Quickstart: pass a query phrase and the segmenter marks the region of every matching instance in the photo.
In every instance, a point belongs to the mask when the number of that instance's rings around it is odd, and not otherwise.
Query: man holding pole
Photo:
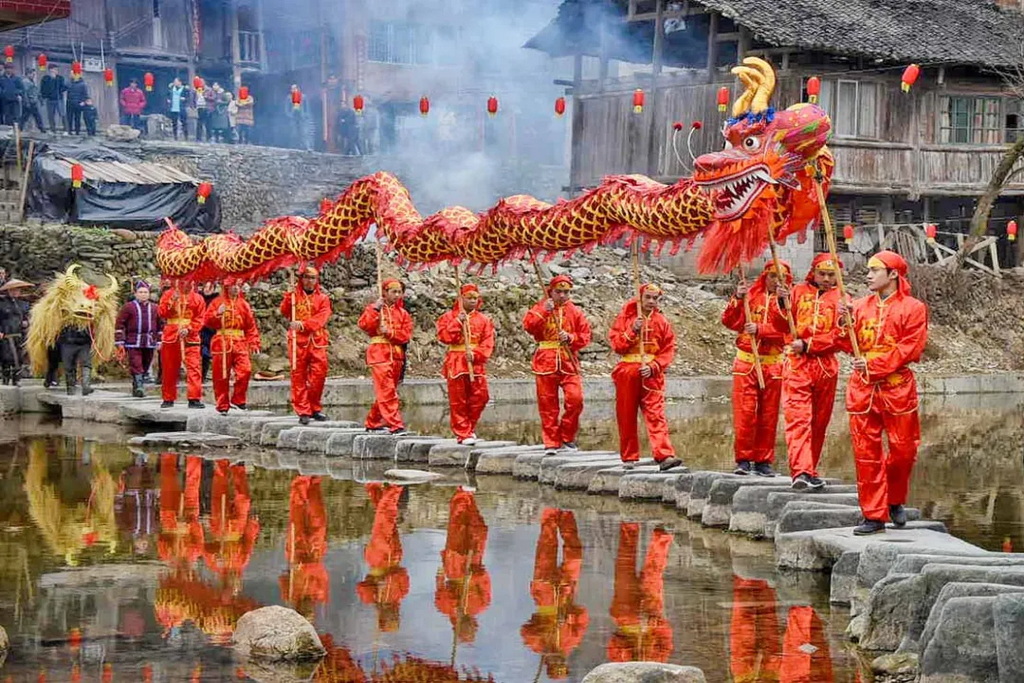
[[[785,311],[792,271],[787,263],[768,261],[756,281],[749,288],[741,282],[722,315],[722,323],[729,329],[739,333],[736,340],[737,351],[733,366],[733,382],[732,399],[734,436],[735,474],[773,476],[774,449],[781,395],[781,379],[784,341],[787,319]],[[786,281],[781,284],[777,274],[780,269]],[[763,388],[759,382],[763,376]]]
[[[366,362],[370,369],[374,387],[375,400],[365,420],[365,426],[368,431],[387,429],[391,434],[398,435],[406,433],[400,410],[400,404],[397,388],[404,373],[405,347],[411,339],[413,328],[412,320],[403,303],[404,285],[396,279],[386,279],[380,285],[381,297],[365,308],[357,324],[371,338],[366,353]]]
[[[885,532],[885,523],[890,520],[899,529],[907,523],[905,505],[911,475],[920,441],[917,383],[909,365],[919,360],[927,342],[928,312],[926,305],[912,296],[907,276],[907,262],[896,252],[881,251],[869,259],[867,283],[871,293],[848,306],[843,302],[838,309],[844,325],[852,323],[853,338],[845,325],[836,336],[844,350],[854,352],[853,371],[848,382],[846,406],[850,417],[850,428],[857,473],[858,495],[864,521],[853,530],[857,536]],[[888,454],[882,444],[883,431],[887,436]]]
[[[204,324],[205,302],[190,281],[179,281],[162,295],[157,314],[165,321],[160,351],[163,408],[172,408],[179,392],[177,385],[181,363],[185,364],[188,408],[203,408],[202,397],[201,353],[200,331]]]
[[[546,454],[555,454],[560,447],[572,451],[578,450],[576,442],[583,405],[582,381],[577,353],[591,342],[591,327],[582,311],[570,300],[574,281],[567,275],[558,275],[550,281],[546,298],[532,307],[524,318],[523,327],[539,343],[532,362],[532,369],[535,375],[538,406],[542,427]],[[559,388],[564,395],[564,407],[560,417]]]
[[[299,285],[285,295],[280,308],[280,313],[289,319],[288,348],[291,361],[291,396],[293,407],[301,424],[308,424],[310,420],[324,421],[328,418],[323,414],[321,401],[328,368],[327,350],[329,341],[326,325],[332,311],[330,300],[319,286],[319,272],[314,266],[307,266],[301,271]]]
[[[486,364],[493,351],[495,339],[493,322],[488,316],[480,312],[481,299],[477,286],[471,283],[461,286],[459,298],[452,310],[442,315],[436,323],[437,340],[449,346],[441,373],[447,382],[451,428],[460,444],[472,445],[476,443],[475,427],[489,399]]]
[[[825,485],[818,475],[817,468],[834,404],[839,365],[836,356],[837,309],[840,299],[836,273],[843,265],[828,252],[815,255],[805,282],[795,286],[791,294],[792,312],[797,332],[796,338],[789,343],[789,352],[783,373],[782,396],[788,458],[793,488],[797,490],[819,490]]]
[[[658,309],[658,303],[663,290],[655,284],[649,283],[639,287],[639,301],[635,298],[626,303],[613,323],[609,335],[611,347],[621,358],[611,374],[615,387],[616,407],[621,457],[624,467],[632,469],[640,458],[637,428],[637,410],[641,411],[644,417],[653,456],[661,471],[683,466],[682,461],[677,458],[668,433],[664,400],[665,371],[675,357],[676,339],[670,323]]]
[[[213,384],[217,412],[225,416],[232,405],[242,411],[247,408],[247,390],[251,375],[250,354],[259,353],[261,340],[252,310],[247,301],[241,297],[238,284],[231,280],[225,280],[220,295],[211,302],[206,311],[205,327],[215,331],[211,344]],[[235,379],[233,392],[229,392],[229,376],[233,370]]]

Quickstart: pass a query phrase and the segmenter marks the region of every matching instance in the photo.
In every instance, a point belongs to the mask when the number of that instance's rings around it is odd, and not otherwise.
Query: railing
[[[256,65],[257,66],[262,64],[261,33],[257,31],[239,31],[239,58],[241,63]]]

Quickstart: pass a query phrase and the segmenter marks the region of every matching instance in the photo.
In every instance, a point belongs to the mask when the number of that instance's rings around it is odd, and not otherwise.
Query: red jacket
[[[197,292],[193,291],[187,294],[182,294],[175,289],[171,289],[164,293],[159,304],[158,313],[164,321],[162,339],[163,343],[177,343],[179,330],[182,326],[186,326],[190,329],[185,341],[190,344],[200,344],[200,331],[203,327],[206,304],[202,296]]]
[[[437,340],[449,346],[442,369],[442,377],[450,379],[468,374],[468,364],[466,360],[463,323],[458,320],[458,311],[453,310],[446,313],[439,318],[436,324]],[[478,311],[474,311],[468,315],[471,348],[474,354],[474,376],[483,376],[486,372],[486,364],[493,352],[495,340],[493,321],[486,315]]]
[[[411,316],[402,305],[384,306],[378,311],[373,304],[366,306],[358,321],[358,326],[371,337],[366,353],[366,365],[386,363],[402,359],[404,355],[404,346],[411,340],[413,328]],[[387,335],[381,334],[380,327],[382,318],[387,321],[389,329]]]
[[[656,310],[646,318],[642,333],[635,333],[632,327],[638,316],[636,299],[626,303],[614,321],[609,333],[609,338],[613,351],[621,357],[620,362],[641,362],[640,353],[641,335],[645,343],[644,355],[654,357],[650,360],[644,359],[655,373],[663,373],[672,362],[676,351],[676,338],[670,323],[660,311]]]
[[[125,88],[121,91],[119,100],[123,112],[128,115],[142,115],[147,103],[145,92],[138,88],[131,88],[130,86]]]
[[[221,295],[211,301],[206,310],[204,327],[217,331],[211,343],[211,350],[247,353],[258,353],[261,346],[260,336],[251,307],[245,299],[240,296],[231,299]],[[225,308],[224,313],[218,313],[222,304]]]
[[[829,376],[834,376],[838,371],[838,361],[835,354],[839,349],[836,338],[837,328],[837,309],[840,299],[838,287],[824,292],[812,283],[800,283],[793,288],[791,294],[791,308],[797,332],[797,338],[807,342],[806,350],[801,354],[796,354],[790,357],[790,362],[796,366],[811,359],[821,363],[823,368]]]
[[[523,327],[539,344],[533,358],[532,369],[535,374],[579,374],[578,352],[591,342],[591,330],[590,325],[582,311],[571,301],[550,311],[546,310],[544,300],[532,307],[526,314],[523,321]],[[567,343],[559,343],[559,330],[567,331],[571,337]]]
[[[328,346],[329,340],[326,325],[332,311],[330,300],[317,285],[312,293],[307,294],[300,286],[285,295],[280,306],[280,313],[290,320],[298,321],[303,323],[303,328],[297,331],[288,330],[288,344],[290,349],[292,342],[292,338],[296,335],[296,344],[301,347],[311,346],[315,348],[324,348]],[[293,316],[293,303],[295,304]]]
[[[786,332],[788,328],[788,320],[784,312],[780,307],[776,296],[768,296],[764,291],[748,293],[751,316],[751,321],[757,324],[758,352],[763,366],[776,366],[781,369],[782,355]],[[755,370],[754,361],[751,356],[752,350],[751,335],[741,332],[746,322],[743,300],[734,296],[730,300],[722,316],[722,322],[728,329],[739,332],[735,344],[738,350],[733,366],[733,375],[746,375]]]

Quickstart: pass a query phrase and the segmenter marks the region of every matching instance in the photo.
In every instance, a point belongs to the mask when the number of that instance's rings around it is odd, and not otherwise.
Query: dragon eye
[[[761,142],[760,138],[757,136],[751,136],[744,139],[742,144],[745,150],[750,151],[755,151],[760,148]]]

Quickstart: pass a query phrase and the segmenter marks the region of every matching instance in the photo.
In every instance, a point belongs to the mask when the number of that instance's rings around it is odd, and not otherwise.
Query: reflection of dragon
[[[295,217],[273,218],[246,241],[233,234],[211,236],[197,243],[175,227],[164,232],[158,240],[156,258],[160,270],[168,277],[207,280],[231,276],[243,279],[261,277],[278,268],[305,262],[321,264],[348,254],[373,223],[403,261],[425,264],[447,261],[492,264],[528,253],[582,250],[629,235],[661,245],[671,243],[675,249],[703,234],[706,238],[699,263],[701,270],[728,269],[763,252],[771,234],[780,239],[811,227],[820,212],[813,185],[813,164],[820,167],[826,184],[833,166],[826,144],[831,128],[826,112],[814,105],[799,104],[778,113],[768,106],[776,80],[770,64],[751,57],[733,70],[747,88],[733,106],[733,117],[725,126],[726,149],[697,158],[695,176],[667,186],[640,175],[611,176],[579,197],[551,205],[526,195],[507,197],[480,215],[461,207],[450,207],[424,219],[416,210],[407,191],[394,176],[382,171],[356,181],[319,215],[309,220]]]

